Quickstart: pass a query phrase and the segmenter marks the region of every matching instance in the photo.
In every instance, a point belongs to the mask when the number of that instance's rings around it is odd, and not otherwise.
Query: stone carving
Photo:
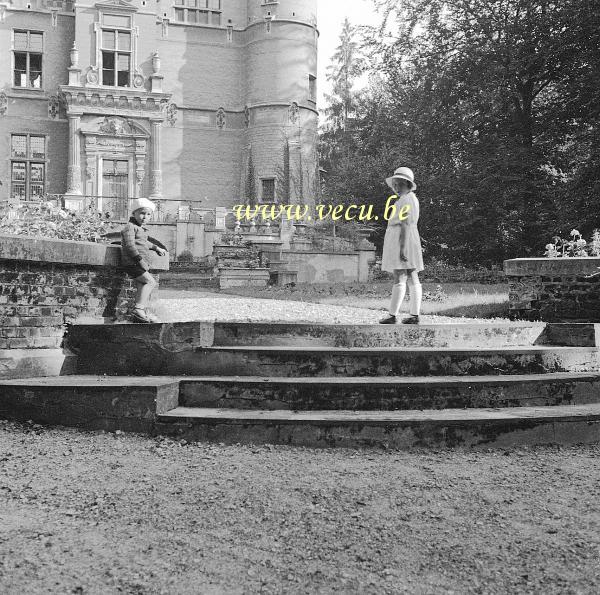
[[[133,134],[134,132],[129,122],[121,118],[117,117],[110,117],[106,116],[98,128],[99,132],[116,135],[125,134]]]
[[[99,145],[112,147],[115,148],[122,148],[131,147],[134,145],[133,141],[129,141],[124,139],[110,138],[100,138],[97,142]]]
[[[71,68],[78,68],[79,56],[79,52],[76,46],[77,45],[74,41],[72,47],[70,51]]]
[[[289,119],[291,123],[296,123],[299,119],[300,112],[299,107],[297,102],[293,102],[289,108]]]
[[[143,87],[144,83],[144,79],[143,75],[139,72],[136,72],[133,77],[133,87],[138,89]]]
[[[88,156],[86,162],[86,176],[87,180],[92,181],[95,179],[96,173],[96,159],[92,156]]]
[[[98,70],[95,66],[90,66],[86,74],[86,82],[91,85],[98,85],[99,81],[99,77]]]
[[[60,104],[58,96],[53,95],[48,98],[48,117],[53,120],[57,118],[59,113]]]
[[[245,127],[248,128],[250,124],[250,110],[248,106],[246,105],[244,108],[244,119]]]
[[[166,108],[166,121],[171,125],[169,126],[174,126],[176,122],[178,110],[176,103],[169,103]]]
[[[0,116],[4,116],[6,113],[8,109],[8,98],[5,92],[1,91],[3,92],[0,92]]]
[[[223,129],[225,127],[226,123],[226,115],[225,111],[223,107],[221,107],[217,110],[216,117],[216,122],[217,126],[219,129]]]

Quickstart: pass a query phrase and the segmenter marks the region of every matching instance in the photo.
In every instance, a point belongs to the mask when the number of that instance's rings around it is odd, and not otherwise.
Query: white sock
[[[390,315],[397,316],[400,310],[401,305],[404,300],[406,293],[406,282],[402,282],[393,285],[392,289],[392,293],[390,305],[389,310]]]
[[[419,316],[420,314],[422,299],[423,292],[421,282],[417,283],[412,283],[410,289],[410,314],[415,316]]]

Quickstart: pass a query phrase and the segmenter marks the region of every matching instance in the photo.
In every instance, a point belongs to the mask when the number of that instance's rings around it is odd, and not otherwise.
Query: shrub
[[[594,230],[591,240],[589,243],[584,239],[578,230],[574,229],[570,232],[570,239],[564,240],[559,236],[555,236],[551,243],[547,244],[544,255],[549,258],[572,257],[596,257],[600,256],[600,230]]]
[[[5,214],[0,220],[0,232],[10,234],[80,241],[110,243],[110,239],[102,236],[107,233],[115,230],[119,227],[107,219],[102,217],[100,213],[90,209],[79,212],[69,211],[57,206],[50,202],[46,202],[33,205],[19,205],[13,210]]]
[[[192,264],[194,261],[194,257],[191,251],[187,250],[185,250],[179,254],[178,259],[177,257],[178,262],[186,264]]]

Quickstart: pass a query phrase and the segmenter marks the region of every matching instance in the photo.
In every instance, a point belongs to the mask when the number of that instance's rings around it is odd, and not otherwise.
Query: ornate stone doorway
[[[129,211],[129,199],[147,195],[146,188],[147,151],[150,134],[140,122],[115,116],[108,117],[92,118],[82,123],[82,133],[85,139],[83,150],[86,170],[85,181],[85,195],[96,197],[98,209],[104,212],[109,211],[115,218],[126,219]]]

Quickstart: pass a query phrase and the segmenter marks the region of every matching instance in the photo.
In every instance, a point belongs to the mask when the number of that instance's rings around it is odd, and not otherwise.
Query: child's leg
[[[137,288],[136,303],[134,308],[144,310],[148,305],[151,294],[156,285],[156,281],[150,273],[147,272],[135,279]]]
[[[412,270],[408,278],[408,282],[410,289],[410,309],[409,311],[412,316],[419,316],[422,302],[422,287],[416,270]]]
[[[390,316],[397,316],[400,310],[402,303],[404,300],[406,293],[407,275],[405,271],[401,270],[394,270],[393,274],[394,276],[394,284],[392,288],[392,293],[389,310]]]

